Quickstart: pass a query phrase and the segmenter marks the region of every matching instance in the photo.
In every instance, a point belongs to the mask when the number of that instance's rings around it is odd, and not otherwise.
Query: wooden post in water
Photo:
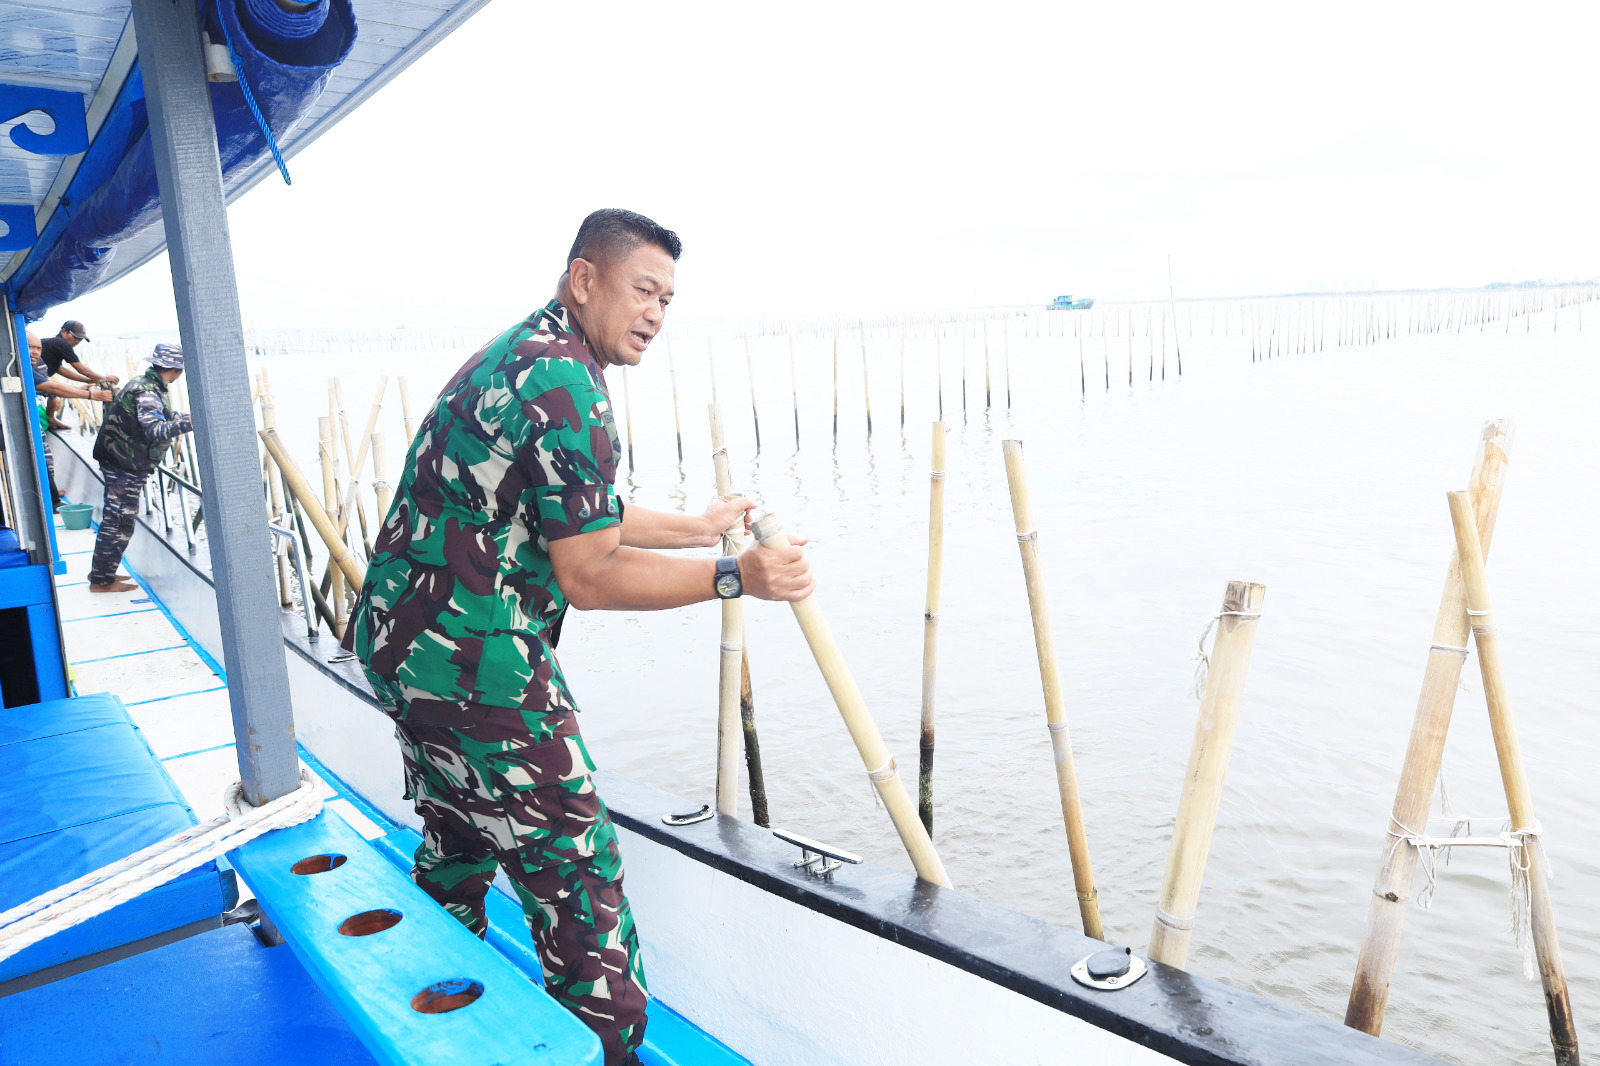
[[[1215,824],[1266,587],[1257,583],[1229,582],[1219,614],[1196,727],[1150,941],[1149,958],[1177,968],[1184,968],[1198,898]]]
[[[753,366],[747,334],[743,338],[747,364],[747,378],[750,392],[754,435],[754,446],[756,455],[759,456],[761,448],[761,442],[759,424],[759,418],[753,374]],[[631,445],[630,447],[630,468],[631,466]]]
[[[1465,657],[1469,630],[1460,555],[1452,552],[1406,753],[1381,853],[1382,858],[1369,906],[1369,916],[1345,1017],[1345,1024],[1375,1036],[1380,1034],[1418,858],[1414,847],[1396,846],[1396,834],[1424,834]],[[1515,428],[1509,420],[1484,423],[1468,482],[1478,524],[1479,542],[1486,556],[1492,540]]]
[[[1507,802],[1512,835],[1521,834],[1532,945],[1544,994],[1557,1066],[1578,1066],[1580,1060],[1577,1036],[1550,899],[1545,858],[1512,712],[1472,501],[1468,492],[1458,491],[1447,494],[1466,593],[1466,611],[1473,632],[1494,743]]]
[[[839,390],[838,333],[836,328],[833,334],[833,437],[836,444],[838,433]]]
[[[738,756],[742,732],[740,704],[744,630],[742,599],[721,600],[721,630],[717,743],[716,807],[719,813],[731,816],[738,815]],[[718,405],[714,403],[709,406],[710,427],[717,492],[722,497],[733,497],[731,472]],[[742,547],[743,534],[728,530],[722,535],[722,555],[737,555]]]
[[[675,368],[672,345],[669,340],[667,347],[667,354],[669,369],[669,376],[672,399],[676,445],[679,465],[681,469],[683,461],[683,449]]]
[[[924,621],[924,644],[920,727],[918,793],[920,818],[930,837],[933,829],[933,801],[932,776],[935,748],[935,701],[938,615],[941,591],[945,465],[946,461],[946,428],[943,422],[934,422],[932,432],[928,566]]]
[[[1011,380],[1009,362],[1009,339],[1008,324],[1003,321],[1003,351],[1006,397],[1006,409],[1009,413],[1011,407]]]
[[[901,323],[901,432],[906,428],[906,323],[902,318]]]
[[[944,887],[951,887],[949,876],[898,775],[897,768],[813,596],[789,604],[833,697],[865,767],[905,847],[919,878]],[[754,523],[752,531],[762,546],[774,549],[788,547],[790,541],[775,516],[768,514]]]
[[[1070,739],[1048,605],[1020,441],[1010,439],[1002,443],[1019,547],[1032,618],[1049,734],[1054,758],[1060,800],[1084,934],[1098,940],[1103,933]]]
[[[794,441],[797,452],[800,444],[800,422],[798,414],[798,394],[796,365],[792,327],[788,332],[788,339],[791,370],[791,387],[793,411],[794,433]]]
[[[411,410],[407,380],[404,376],[399,376],[397,380],[402,410],[403,423],[408,449],[414,441],[415,433]]]
[[[872,419],[870,403],[870,392],[865,327],[863,322],[859,325],[861,343],[863,378],[864,400],[867,436],[870,438],[872,431]]]
[[[992,406],[991,365],[989,339],[987,329],[987,316],[982,322],[984,357],[985,409],[986,413]]]

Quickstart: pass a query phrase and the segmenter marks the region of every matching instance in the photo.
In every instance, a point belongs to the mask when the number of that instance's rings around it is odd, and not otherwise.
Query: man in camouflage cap
[[[614,828],[589,776],[594,767],[580,734],[574,701],[554,654],[555,636],[565,609],[660,610],[746,592],[765,599],[798,600],[811,591],[810,570],[799,548],[746,550],[732,570],[710,557],[676,558],[641,549],[710,547],[754,505],[745,498],[717,499],[699,516],[650,511],[618,499],[614,485],[619,442],[603,374],[608,367],[639,364],[671,301],[680,242],[674,233],[634,212],[604,209],[583,220],[554,300],[499,336],[460,367],[418,429],[345,638],[396,725],[409,792],[425,825],[413,872],[414,881],[479,936],[487,930],[484,898],[498,864],[517,890],[553,996],[601,1036],[608,1066],[629,1062],[642,1039],[648,998]]]
[[[141,376],[129,382],[106,408],[93,453],[101,468],[104,484],[104,504],[88,577],[91,593],[113,593],[134,591],[139,587],[117,571],[134,529],[142,486],[160,463],[174,438],[193,429],[189,415],[173,412],[167,387],[183,373],[183,352],[177,344],[157,344],[148,359],[152,366]]]

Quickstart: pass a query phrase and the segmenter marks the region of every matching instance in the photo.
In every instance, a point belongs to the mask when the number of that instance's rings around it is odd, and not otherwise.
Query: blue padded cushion
[[[300,1066],[311,1061],[322,1066],[366,1066],[375,1062],[307,974],[289,947],[263,948],[244,925],[233,925],[0,999],[0,1066],[55,1062],[92,1063],[164,1063],[173,1066]]]
[[[100,694],[0,710],[0,912],[194,825],[196,819],[115,696]],[[233,872],[209,863],[129,903],[54,936],[0,962],[0,982],[217,915],[237,901]]]
[[[21,549],[19,540],[14,530],[7,528],[0,528],[0,569],[30,565],[27,553]]]

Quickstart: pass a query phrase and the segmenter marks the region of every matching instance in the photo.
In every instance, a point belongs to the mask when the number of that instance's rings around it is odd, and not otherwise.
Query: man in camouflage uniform
[[[117,571],[135,526],[142,487],[176,437],[193,429],[189,415],[171,410],[168,386],[183,373],[183,355],[179,345],[158,344],[149,358],[151,366],[144,374],[128,383],[106,409],[93,452],[104,479],[104,505],[88,577],[90,591],[98,593],[135,591],[139,587]]]
[[[619,501],[614,486],[618,440],[603,373],[611,365],[636,365],[659,328],[671,296],[680,244],[676,235],[632,211],[599,211],[583,221],[554,300],[494,340],[455,373],[420,426],[378,540],[346,638],[396,725],[410,795],[425,824],[412,878],[479,936],[486,930],[484,900],[497,864],[516,887],[552,995],[600,1035],[608,1066],[632,1061],[644,1031],[647,994],[615,830],[589,776],[595,768],[578,729],[577,708],[554,654],[554,634],[568,605],[584,609],[664,609],[712,599],[717,564],[711,557],[673,558],[639,548],[709,547],[753,505],[743,498],[716,501],[700,516],[654,512]],[[746,551],[738,563],[744,591],[768,599],[798,599],[810,591],[809,569],[797,549]]]

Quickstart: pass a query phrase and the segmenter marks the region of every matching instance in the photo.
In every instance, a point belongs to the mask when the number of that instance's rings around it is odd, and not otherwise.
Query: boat
[[[1092,308],[1094,301],[1091,297],[1076,297],[1069,295],[1061,295],[1056,297],[1046,306],[1046,310],[1084,310]]]
[[[53,111],[55,133],[0,141],[0,174],[51,166],[50,180],[8,188],[11,259],[0,273],[10,328],[0,331],[0,365],[16,367],[26,321],[168,252],[198,423],[199,483],[168,467],[156,474],[124,560],[141,591],[127,600],[86,594],[93,530],[70,529],[43,506],[46,448],[64,497],[103,513],[103,484],[86,435],[41,432],[30,377],[9,376],[0,392],[8,529],[0,539],[0,824],[0,910],[11,915],[84,878],[121,903],[7,954],[15,920],[0,918],[0,1063],[73,1062],[520,1064],[583,1066],[602,1061],[597,1038],[548,996],[516,901],[499,885],[489,892],[490,929],[480,941],[408,879],[419,821],[405,798],[392,729],[358,668],[309,618],[281,607],[271,558],[295,539],[269,523],[262,497],[245,360],[224,205],[276,171],[481,6],[480,0],[327,0],[280,6],[273,0],[0,1],[0,99]],[[1423,1064],[1428,1056],[853,855],[838,844],[775,831],[603,770],[595,778],[618,825],[652,993],[643,1064],[1175,1062],[1217,1064]],[[242,92],[297,18],[321,18],[335,38],[300,64],[296,92],[244,105]],[[225,845],[137,894],[99,871],[130,879],[212,832]],[[85,89],[40,89],[39,74],[7,84],[7,71],[59,37],[60,63]],[[206,536],[197,539],[188,503],[202,499]]]

